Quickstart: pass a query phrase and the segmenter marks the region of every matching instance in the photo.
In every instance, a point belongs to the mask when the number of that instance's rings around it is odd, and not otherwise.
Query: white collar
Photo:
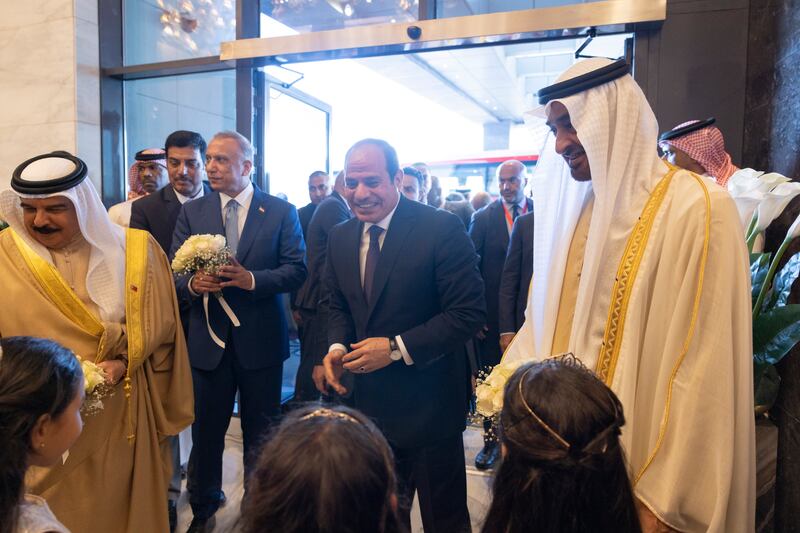
[[[191,197],[186,196],[180,193],[173,187],[173,191],[174,191],[180,203],[184,204],[189,201],[197,199],[204,195],[204,188],[201,183],[201,186],[197,194]]]
[[[366,233],[374,224],[380,227],[386,232],[390,224],[392,218],[399,204],[400,199],[398,194],[398,200],[393,209],[382,220],[377,223],[372,223],[368,222],[364,223],[363,233]]]
[[[236,200],[239,205],[243,207],[249,207],[250,202],[254,193],[254,188],[251,181],[250,183],[249,179],[247,185],[236,197],[232,197],[224,193],[220,192],[221,203],[223,208],[227,205],[230,200],[232,199]]]

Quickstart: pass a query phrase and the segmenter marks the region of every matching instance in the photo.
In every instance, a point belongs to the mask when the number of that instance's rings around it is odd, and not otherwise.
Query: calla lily
[[[765,193],[757,191],[750,191],[733,198],[735,202],[742,226],[743,230],[748,230],[752,231],[751,222],[754,222],[754,216],[759,205],[765,197]]]
[[[758,178],[765,173],[748,168],[738,170],[732,175],[731,175],[727,183],[727,187],[731,195],[735,197],[739,196],[757,187],[758,185]]]
[[[800,193],[800,183],[794,182],[785,182],[778,185],[771,191],[765,194],[764,198],[759,204],[757,210],[757,219],[755,231],[762,232],[780,215],[792,199]]]
[[[800,237],[800,216],[798,216],[790,227],[788,231],[786,236],[785,241],[789,241],[793,240],[798,237]]]

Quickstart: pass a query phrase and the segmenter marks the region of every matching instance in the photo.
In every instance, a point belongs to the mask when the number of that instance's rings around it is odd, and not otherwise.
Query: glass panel
[[[384,23],[406,22],[418,20],[418,0],[260,0],[262,16],[261,37],[272,37],[296,33],[303,33],[344,28],[361,25]]]
[[[436,0],[436,18],[444,18],[514,11],[541,8],[558,7],[583,4],[602,0]]]
[[[235,130],[235,70],[208,73],[126,81],[124,86],[125,106],[125,136],[126,170],[132,164],[135,153],[145,148],[162,147],[167,136],[175,130],[184,129],[198,132],[208,141],[214,133],[224,130]]]
[[[219,42],[235,40],[236,20],[236,0],[123,0],[124,65],[134,65],[219,55]]]
[[[298,208],[306,205],[309,201],[307,178],[312,172],[320,170],[327,172],[328,150],[327,152],[328,114],[323,111],[274,88],[269,88],[268,125],[266,131],[265,162],[270,180],[270,192],[276,195],[283,194]]]

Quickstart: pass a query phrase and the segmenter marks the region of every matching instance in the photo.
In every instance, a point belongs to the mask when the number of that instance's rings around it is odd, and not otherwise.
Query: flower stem
[[[779,263],[789,245],[794,240],[791,238],[785,238],[771,262],[767,275],[761,288],[753,309],[753,319],[755,320],[760,313],[760,309],[767,292],[771,284]]]

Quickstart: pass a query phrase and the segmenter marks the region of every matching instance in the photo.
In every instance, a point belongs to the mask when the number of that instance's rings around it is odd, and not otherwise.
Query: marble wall
[[[757,169],[779,172],[800,181],[800,2],[796,0],[750,0],[747,90],[747,100],[745,121],[743,164]]]
[[[17,164],[30,157],[47,151],[61,149],[75,153],[87,161],[90,171],[90,176],[98,188],[100,183],[99,74],[97,18],[97,2],[93,0],[24,0],[4,3],[4,11],[0,21],[0,168],[0,189],[8,188],[11,173]]]

